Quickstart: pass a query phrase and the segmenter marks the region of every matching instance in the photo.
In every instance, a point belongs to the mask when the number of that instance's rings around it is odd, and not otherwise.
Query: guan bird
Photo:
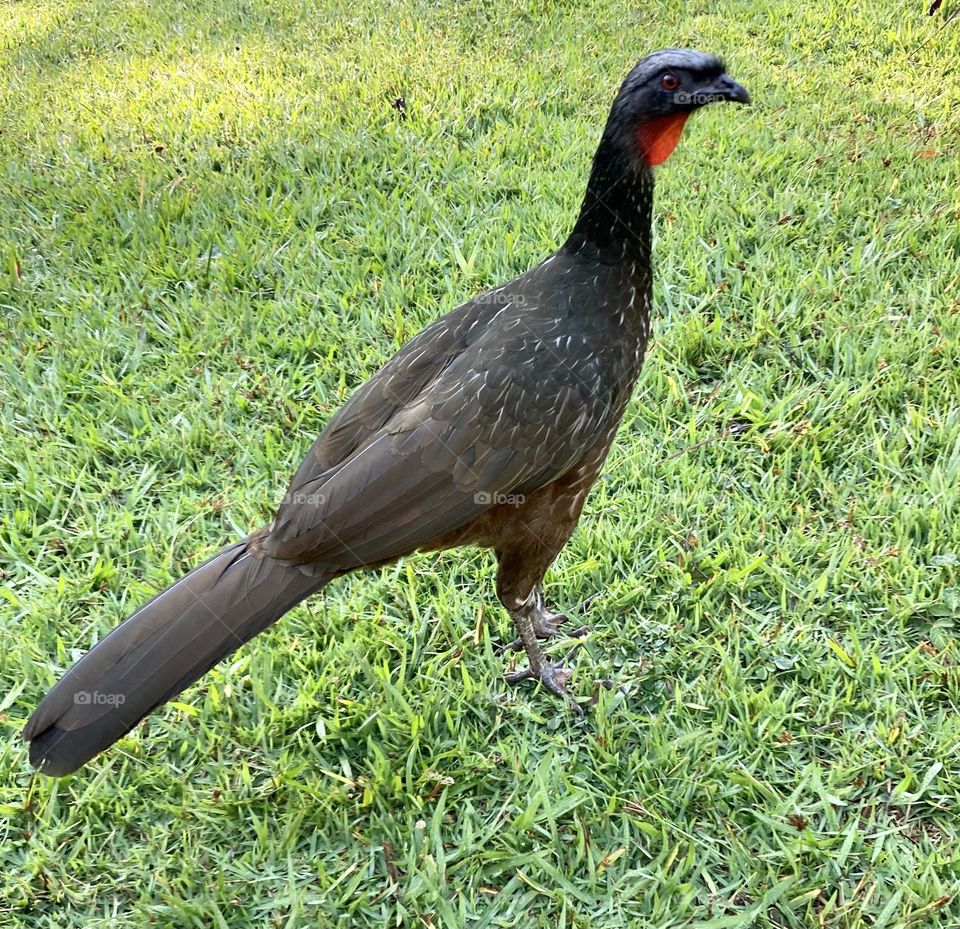
[[[530,271],[457,307],[412,338],[333,415],[296,472],[272,523],[229,545],[150,600],[85,654],[41,701],[24,728],[32,764],[55,777],[73,772],[305,598],[348,571],[385,565],[409,553],[473,545],[493,550],[498,561],[495,592],[514,622],[528,666],[505,677],[511,683],[532,678],[582,712],[566,689],[572,671],[545,655],[538,640],[558,635],[565,616],[547,612],[541,587],[545,572],[571,534],[614,438],[642,364],[651,331],[653,169],[670,156],[692,111],[718,100],[749,103],[748,91],[728,76],[720,59],[694,50],[665,49],[649,55],[631,69],[614,100],[595,154],[582,206],[566,242]]]

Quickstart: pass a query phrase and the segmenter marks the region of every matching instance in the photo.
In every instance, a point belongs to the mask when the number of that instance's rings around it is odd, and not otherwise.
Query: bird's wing
[[[481,334],[478,325],[483,307],[473,299],[435,321],[411,339],[374,375],[356,390],[331,418],[317,439],[291,482],[291,487],[302,484],[344,461],[374,439],[400,408],[413,401]]]
[[[610,420],[615,398],[603,386],[598,356],[573,362],[560,356],[539,333],[520,324],[497,328],[497,337],[481,339],[447,360],[428,385],[373,425],[387,410],[382,398],[395,390],[381,378],[340,422],[364,423],[365,433],[353,452],[334,464],[314,451],[296,474],[263,547],[276,559],[319,565],[324,570],[344,570],[388,560],[419,548],[463,525],[510,493],[531,491],[563,475],[595,445]],[[412,389],[407,379],[394,396]]]

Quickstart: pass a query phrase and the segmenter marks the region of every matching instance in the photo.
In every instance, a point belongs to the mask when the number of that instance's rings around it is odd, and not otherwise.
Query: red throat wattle
[[[663,163],[672,153],[679,141],[689,113],[677,113],[648,120],[638,127],[635,137],[639,152],[647,164],[652,167]]]

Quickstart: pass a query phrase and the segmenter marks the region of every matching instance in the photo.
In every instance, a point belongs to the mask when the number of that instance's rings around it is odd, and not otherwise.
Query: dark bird
[[[79,660],[35,709],[24,731],[33,765],[53,777],[68,774],[119,739],[150,711],[173,697],[305,598],[344,573],[384,565],[414,551],[434,551],[469,545],[492,549],[498,560],[496,592],[515,624],[528,666],[506,677],[510,684],[532,678],[582,712],[564,687],[572,672],[546,657],[537,639],[557,636],[565,616],[547,612],[541,587],[544,574],[574,529],[591,486],[602,468],[640,369],[651,330],[651,222],[655,167],[671,154],[690,113],[716,100],[749,103],[747,91],[727,75],[719,58],[691,50],[667,49],[652,54],[633,67],[615,99],[595,155],[583,203],[570,235],[558,250],[522,276],[464,303],[417,334],[332,417],[298,470],[272,523],[224,549],[148,602]]]

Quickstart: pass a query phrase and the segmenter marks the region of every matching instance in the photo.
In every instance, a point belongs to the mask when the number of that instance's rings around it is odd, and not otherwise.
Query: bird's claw
[[[579,642],[558,662],[546,661],[537,669],[530,666],[505,674],[504,678],[508,684],[515,685],[525,680],[531,679],[540,682],[549,691],[567,702],[578,716],[583,716],[583,710],[566,689],[566,684],[573,675],[573,670],[566,666],[566,662],[572,657],[579,647]]]
[[[533,619],[533,628],[538,639],[547,639],[561,635],[560,626],[569,621],[569,617],[562,613],[553,614],[545,613]]]

